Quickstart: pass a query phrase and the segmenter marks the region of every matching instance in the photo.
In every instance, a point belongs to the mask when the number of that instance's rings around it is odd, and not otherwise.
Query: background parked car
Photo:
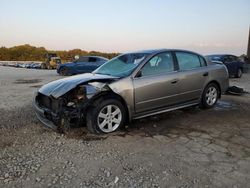
[[[17,63],[16,66],[18,68],[26,68],[28,65],[24,63]]]
[[[41,69],[41,63],[32,63],[30,64],[29,64],[25,67],[28,69]]]
[[[205,57],[209,60],[213,62],[222,62],[227,68],[230,76],[234,76],[238,78],[240,78],[242,76],[243,72],[243,68],[244,62],[242,61],[237,57],[233,55],[223,54],[218,54],[214,55],[209,55]]]
[[[83,73],[89,73],[93,71],[106,62],[108,59],[103,57],[95,56],[80,56],[79,59],[75,60],[75,61],[59,65],[57,68],[57,73],[61,75],[71,75]]]

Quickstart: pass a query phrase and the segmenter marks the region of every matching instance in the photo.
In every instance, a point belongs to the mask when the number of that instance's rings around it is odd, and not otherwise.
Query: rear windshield
[[[207,59],[211,61],[221,61],[222,57],[220,56],[206,56]]]

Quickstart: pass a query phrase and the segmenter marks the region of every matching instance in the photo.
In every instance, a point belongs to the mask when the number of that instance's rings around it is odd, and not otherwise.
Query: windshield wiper
[[[103,75],[114,76],[112,75],[107,73],[103,73],[95,72],[92,74],[99,74]]]

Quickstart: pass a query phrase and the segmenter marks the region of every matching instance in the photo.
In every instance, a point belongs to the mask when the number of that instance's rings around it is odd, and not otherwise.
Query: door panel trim
[[[149,100],[136,103],[137,104],[141,104],[149,102],[153,102],[154,101],[163,99],[172,97],[185,94],[192,93],[193,92],[200,91],[203,89],[197,89],[199,90],[194,90],[185,92],[172,95],[171,95],[164,97],[163,97],[152,99]]]
[[[163,109],[164,110],[150,112],[148,113],[144,113],[143,115],[139,115],[132,118],[133,119],[138,119],[143,118],[149,116],[155,115],[167,112],[180,109],[187,107],[194,106],[199,104],[199,102],[193,102],[191,103],[182,105],[176,106],[171,107]]]

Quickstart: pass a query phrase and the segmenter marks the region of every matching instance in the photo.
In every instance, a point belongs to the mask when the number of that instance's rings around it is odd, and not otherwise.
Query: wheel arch
[[[125,122],[129,122],[130,118],[130,115],[128,107],[126,102],[123,97],[112,91],[104,91],[106,92],[102,92],[90,99],[90,100],[85,110],[86,111],[90,110],[88,109],[98,104],[100,100],[113,99],[115,99],[121,102],[124,108],[126,113]]]
[[[215,80],[210,80],[212,81],[209,81],[206,85],[203,90],[204,92],[204,90],[209,84],[213,83],[217,85],[219,90],[219,98],[221,98],[222,93],[220,83],[219,82]]]
[[[65,69],[65,66],[60,65],[58,69],[58,74],[64,67]]]
[[[59,75],[61,73],[59,72],[63,69],[66,69],[67,70],[67,74],[70,75],[74,74],[72,70],[69,66],[60,66],[58,70]]]

